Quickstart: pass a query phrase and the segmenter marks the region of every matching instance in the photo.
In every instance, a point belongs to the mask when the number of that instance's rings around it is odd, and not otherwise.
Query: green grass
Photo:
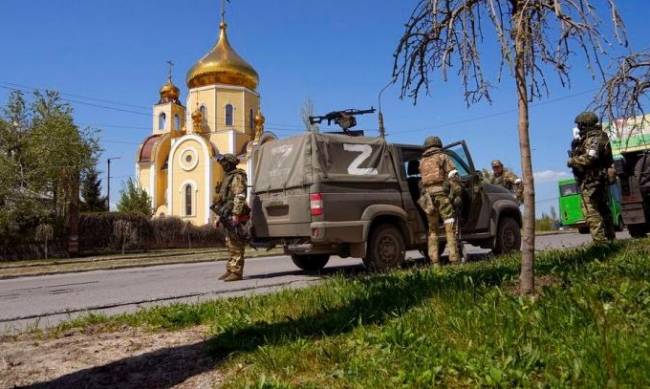
[[[608,248],[591,247],[539,254],[536,265],[537,273],[546,283],[537,298],[521,298],[514,292],[518,271],[518,256],[447,268],[440,272],[429,269],[403,270],[388,274],[347,278],[338,276],[318,286],[301,290],[288,290],[269,295],[223,300],[194,305],[181,304],[144,310],[134,314],[109,317],[91,316],[61,325],[57,331],[100,324],[108,328],[124,325],[173,330],[200,324],[210,325],[213,335],[206,343],[206,350],[215,357],[216,366],[226,374],[226,387],[367,387],[494,386],[602,387],[607,386],[640,387],[650,385],[650,240],[618,243]]]

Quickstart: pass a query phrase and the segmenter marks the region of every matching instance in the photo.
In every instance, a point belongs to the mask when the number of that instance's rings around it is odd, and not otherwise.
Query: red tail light
[[[310,203],[311,215],[314,216],[319,216],[323,214],[323,206],[322,195],[319,193],[313,193],[315,194],[310,194]]]

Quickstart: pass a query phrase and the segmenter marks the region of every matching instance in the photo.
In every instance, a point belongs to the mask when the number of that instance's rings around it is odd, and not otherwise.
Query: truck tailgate
[[[253,195],[251,207],[256,238],[269,238],[310,236],[310,224],[311,220],[310,207],[310,196],[307,188],[295,188],[295,189],[284,191],[273,191]]]

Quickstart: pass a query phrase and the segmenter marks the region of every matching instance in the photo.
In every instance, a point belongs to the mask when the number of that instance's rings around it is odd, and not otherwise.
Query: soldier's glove
[[[231,222],[233,226],[236,226],[240,224],[240,220],[239,216],[232,216],[231,218]]]

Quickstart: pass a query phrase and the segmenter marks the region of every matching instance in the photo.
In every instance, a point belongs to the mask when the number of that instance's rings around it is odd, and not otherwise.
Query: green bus
[[[563,227],[567,227],[578,228],[580,233],[589,233],[589,229],[586,223],[582,209],[582,202],[578,186],[574,178],[558,180],[559,196],[559,206],[560,222]],[[621,213],[621,185],[617,182],[609,185],[610,207],[616,230],[621,231],[624,225]]]

